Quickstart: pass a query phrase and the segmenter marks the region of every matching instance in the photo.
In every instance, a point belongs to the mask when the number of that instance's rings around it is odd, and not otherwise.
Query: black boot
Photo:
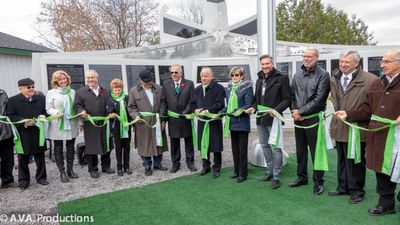
[[[75,152],[74,149],[74,145],[70,146],[67,146],[67,175],[71,178],[75,179],[79,177],[74,171],[73,168],[74,156]]]
[[[69,179],[66,174],[65,171],[66,170],[60,170],[60,178],[61,182],[65,183],[69,181]]]
[[[60,141],[57,141],[54,148],[54,158],[57,166],[60,172],[60,178],[61,182],[65,183],[69,181],[68,177],[66,175],[64,165],[63,148],[62,143],[64,142]]]

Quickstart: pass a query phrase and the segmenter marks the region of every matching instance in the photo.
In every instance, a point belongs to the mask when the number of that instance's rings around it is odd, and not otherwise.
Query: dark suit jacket
[[[179,89],[178,93],[176,93],[175,86],[175,82],[171,79],[166,80],[163,84],[163,88],[164,96],[166,97],[167,109],[173,112],[180,114],[187,114],[191,112],[190,103],[192,97],[194,92],[194,85],[192,81],[188,80],[182,78]],[[191,130],[192,128],[190,120],[182,119],[168,118],[168,124],[169,136],[172,138],[179,138],[188,137],[192,136]]]

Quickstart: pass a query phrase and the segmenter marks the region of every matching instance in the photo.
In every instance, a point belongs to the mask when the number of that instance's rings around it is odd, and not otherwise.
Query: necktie
[[[175,90],[177,94],[179,91],[179,83],[176,83],[175,86]]]
[[[346,75],[344,78],[343,87],[344,92],[347,88],[348,84],[348,79],[349,79]]]

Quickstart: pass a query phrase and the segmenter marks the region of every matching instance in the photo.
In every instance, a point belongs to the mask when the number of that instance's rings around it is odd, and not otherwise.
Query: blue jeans
[[[282,151],[280,148],[276,148],[272,149],[271,145],[268,142],[271,131],[272,126],[267,126],[257,125],[257,127],[259,138],[259,142],[263,151],[265,159],[265,160],[267,164],[266,174],[272,174],[274,180],[279,180],[282,169],[283,160],[282,155]]]

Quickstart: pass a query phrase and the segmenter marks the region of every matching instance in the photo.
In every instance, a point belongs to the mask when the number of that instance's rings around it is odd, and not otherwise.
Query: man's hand
[[[250,115],[254,114],[255,110],[255,108],[251,107],[252,108],[248,108],[246,111],[247,114]]]
[[[335,116],[340,119],[344,119],[347,118],[347,114],[346,111],[337,111],[336,113],[335,111]]]
[[[196,108],[195,113],[199,113],[204,110],[203,109],[203,108],[199,108],[201,109],[197,109]]]
[[[85,119],[90,115],[85,112],[87,111],[83,111],[80,115],[80,117],[83,119]]]
[[[292,112],[292,118],[296,121],[300,121],[304,120],[297,109],[295,110],[290,111]],[[301,119],[302,117],[302,120]]]
[[[27,120],[24,124],[25,127],[33,126],[34,124],[32,119],[28,119],[30,120]]]
[[[399,125],[400,125],[400,115],[396,120],[396,124]]]
[[[116,113],[113,113],[109,114],[109,117],[112,119],[116,118],[117,113],[116,115]]]

